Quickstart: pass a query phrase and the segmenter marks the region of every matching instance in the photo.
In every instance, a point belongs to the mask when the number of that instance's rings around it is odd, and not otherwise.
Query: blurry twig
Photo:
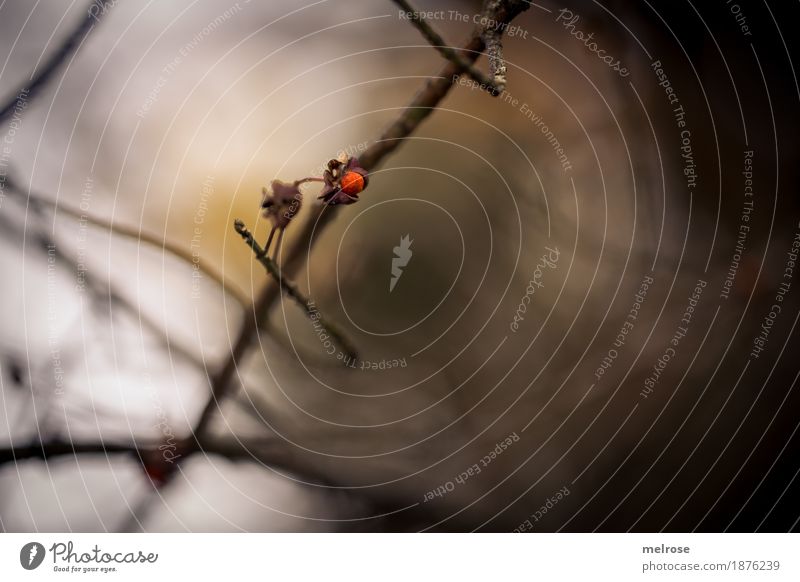
[[[234,223],[235,230],[245,241],[255,253],[256,258],[279,285],[283,291],[301,307],[309,317],[317,317],[316,321],[345,351],[350,360],[356,360],[358,356],[353,345],[333,324],[326,320],[314,306],[314,302],[303,294],[294,283],[285,278],[276,263],[267,255],[267,251],[257,242],[241,220],[237,219]]]
[[[468,75],[479,84],[481,88],[486,89],[492,96],[499,96],[504,89],[505,77],[500,84],[485,75],[471,63],[449,46],[443,38],[420,14],[416,9],[405,0],[392,0],[409,15],[409,19],[431,45],[436,49],[447,59],[457,66],[460,73],[464,73]]]
[[[185,456],[201,453],[218,455],[233,460],[247,460],[258,461],[275,468],[286,470],[304,476],[310,481],[325,483],[326,479],[300,462],[283,441],[268,439],[255,439],[251,440],[216,438],[206,438],[198,441],[198,447],[181,453]],[[43,442],[34,442],[27,445],[0,447],[0,466],[32,459],[48,460],[53,458],[83,454],[130,454],[143,463],[149,459],[162,457],[162,451],[158,449],[159,443],[138,444],[134,443],[108,443],[92,441],[82,442],[71,442],[58,440]]]
[[[6,184],[9,190],[14,191],[26,197],[35,209],[40,209],[44,205],[51,207],[56,213],[61,212],[81,222],[85,222],[107,230],[112,235],[117,235],[135,240],[165,251],[189,265],[196,265],[198,269],[222,287],[225,292],[230,294],[243,306],[249,304],[250,298],[233,284],[225,279],[223,275],[200,257],[193,255],[191,251],[164,238],[160,238],[136,228],[107,220],[70,207],[62,202],[56,204],[48,200],[43,196],[31,192],[27,192],[14,181],[11,176],[6,176]]]
[[[143,327],[160,339],[167,349],[170,356],[174,353],[191,363],[197,368],[203,370],[206,364],[199,357],[175,342],[170,342],[164,331],[163,326],[142,313],[139,308],[117,291],[110,281],[102,283],[95,278],[90,271],[83,269],[76,260],[63,253],[50,234],[39,228],[34,236],[40,251],[52,256],[54,260],[61,261],[68,265],[75,274],[83,277],[83,286],[91,295],[94,301],[99,304],[116,304],[136,318]],[[8,230],[18,229],[22,226],[0,214],[0,220]],[[32,206],[33,211],[37,213],[43,212],[38,207]]]
[[[138,449],[132,445],[92,442],[83,443],[62,441],[52,441],[47,443],[35,443],[25,446],[17,446],[0,448],[0,465],[31,459],[37,459],[46,460],[52,457],[90,453],[104,453],[109,454],[127,452],[134,452]]]
[[[288,447],[282,439],[254,439],[205,437],[198,440],[193,450],[181,451],[184,457],[200,454],[217,456],[233,462],[252,462],[279,472],[286,472],[299,477],[299,482],[309,486],[322,487],[329,491],[345,490],[349,487],[345,479],[337,479],[323,471],[317,469],[294,448]],[[22,446],[0,446],[0,465],[38,459],[46,461],[61,457],[75,458],[79,455],[99,455],[108,459],[110,455],[130,456],[144,465],[150,460],[162,456],[157,443],[133,443],[71,442],[55,440],[43,442],[35,442]],[[359,494],[367,499],[373,511],[379,514],[383,511],[393,514],[406,501],[402,498],[396,498],[383,491],[363,491]],[[141,515],[131,515],[125,529],[131,531],[141,528]],[[352,520],[367,522],[377,518],[373,514]],[[147,509],[145,504],[150,501],[150,497],[133,511],[138,512]]]
[[[32,76],[28,82],[23,83],[0,109],[0,122],[5,121],[17,108],[24,108],[49,81],[53,75],[67,59],[70,55],[76,51],[91,32],[104,14],[110,9],[113,4],[112,0],[93,0],[88,6],[84,17],[62,43],[36,75]]]

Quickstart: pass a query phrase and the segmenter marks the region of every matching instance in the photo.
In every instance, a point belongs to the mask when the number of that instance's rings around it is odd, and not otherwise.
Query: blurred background
[[[168,480],[138,454],[101,449],[148,443],[169,450],[192,433],[259,289],[272,283],[231,226],[240,217],[263,242],[270,227],[259,215],[262,185],[314,176],[342,150],[358,156],[446,63],[389,0],[115,2],[16,2],[0,6],[0,97],[5,104],[55,54],[88,12],[97,14],[97,24],[46,85],[3,121],[0,166],[0,322],[0,528],[5,531],[785,531],[798,529],[797,297],[798,173],[795,3],[536,2],[515,21],[505,40],[508,89],[498,98],[464,84],[455,86],[429,119],[374,171],[359,203],[335,208],[336,219],[306,252],[295,282],[359,349],[360,360],[348,368],[294,302],[277,302],[233,374],[234,391],[215,406],[207,440],[230,445],[181,457]],[[416,0],[449,43],[459,46],[471,34],[480,1]],[[19,458],[13,450],[45,443],[100,443],[94,452]],[[407,235],[412,255],[390,289],[395,249]],[[298,222],[312,216],[319,187],[309,183]],[[295,223],[287,229],[284,250],[299,242]]]

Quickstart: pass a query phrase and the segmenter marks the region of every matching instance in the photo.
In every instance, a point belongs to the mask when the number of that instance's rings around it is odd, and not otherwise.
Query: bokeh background
[[[0,467],[0,528],[5,531],[628,531],[785,531],[798,529],[797,272],[788,253],[799,231],[797,149],[796,3],[738,2],[537,2],[513,23],[520,28],[505,43],[509,87],[499,99],[464,85],[455,87],[433,115],[374,172],[359,204],[336,208],[336,221],[315,242],[294,280],[375,366],[348,368],[325,348],[303,311],[286,298],[278,303],[234,375],[236,389],[213,416],[212,437],[240,444],[252,456],[197,453],[180,460],[176,475],[160,486],[135,454],[67,454],[41,459],[6,459]],[[189,435],[210,395],[209,378],[227,358],[251,299],[269,280],[231,226],[240,217],[264,240],[269,227],[259,215],[262,185],[314,175],[340,151],[363,152],[444,62],[389,1],[333,0],[314,2],[115,2],[51,82],[3,125],[2,192],[0,199],[0,439],[4,448],[52,442],[167,443]],[[86,2],[6,1],[0,7],[0,85],[4,102],[29,79],[91,8]],[[480,1],[417,0],[418,8],[442,15],[429,21],[454,45],[468,38]],[[659,60],[685,113],[696,180],[689,188],[675,113],[652,65]],[[389,290],[393,250],[407,234],[414,253],[393,291]],[[641,394],[680,325],[688,328],[646,399]],[[630,72],[620,76],[576,37],[576,30],[588,35]],[[680,323],[699,280],[705,284],[688,326]],[[643,281],[652,278],[636,320],[627,318]],[[263,449],[291,459],[289,470],[263,462]],[[311,215],[318,189],[309,185],[299,221]],[[752,153],[752,197],[745,196],[745,151]],[[758,358],[751,353],[766,320],[770,332]],[[200,262],[226,279],[229,291],[196,267]],[[522,313],[517,311],[533,279],[539,283]],[[622,346],[614,343],[626,320],[634,323]],[[298,225],[287,229],[285,249],[297,242]],[[560,162],[552,140],[561,146],[570,168]],[[597,373],[613,349],[613,364]]]

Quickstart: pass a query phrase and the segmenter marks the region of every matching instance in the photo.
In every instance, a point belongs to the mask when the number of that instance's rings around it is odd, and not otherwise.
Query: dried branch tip
[[[505,89],[507,68],[504,60],[502,38],[508,23],[515,15],[529,8],[530,3],[523,0],[485,0],[482,15],[482,20],[485,24],[481,34],[488,58],[490,73],[494,83],[501,91]]]

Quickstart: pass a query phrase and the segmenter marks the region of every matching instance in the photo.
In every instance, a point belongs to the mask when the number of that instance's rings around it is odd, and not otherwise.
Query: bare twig
[[[23,109],[48,82],[53,75],[64,63],[71,54],[78,49],[97,24],[102,16],[109,10],[113,4],[110,0],[93,0],[87,9],[84,17],[62,43],[36,75],[15,90],[12,97],[0,109],[0,122],[5,121],[15,110]]]
[[[284,277],[280,269],[273,259],[268,256],[266,249],[262,248],[242,221],[237,219],[234,223],[235,230],[241,236],[254,252],[257,260],[263,265],[266,270],[280,286],[282,290],[302,308],[308,316],[312,318],[341,346],[348,357],[348,361],[357,359],[357,352],[352,344],[333,324],[326,320],[315,306],[314,302],[303,294],[295,284]]]
[[[457,66],[460,73],[466,74],[479,84],[480,88],[486,90],[493,96],[499,96],[503,90],[504,78],[502,83],[498,83],[488,77],[446,43],[442,36],[430,25],[410,3],[405,0],[392,0],[409,15],[409,19],[431,45],[436,49],[447,59]]]

